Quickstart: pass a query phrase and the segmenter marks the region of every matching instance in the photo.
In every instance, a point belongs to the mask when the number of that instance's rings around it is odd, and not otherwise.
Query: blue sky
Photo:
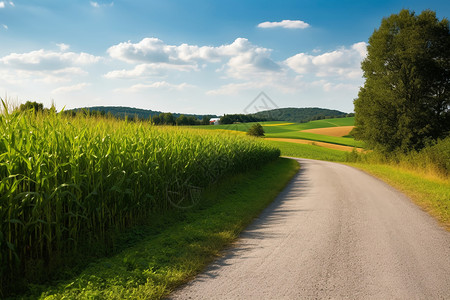
[[[281,1],[106,1],[0,0],[0,97],[19,103],[29,100],[41,102],[48,107],[53,101],[58,109],[95,106],[127,106],[164,111],[205,114],[241,113],[263,90],[277,107],[322,107],[349,112],[353,111],[353,100],[363,82],[359,64],[366,54],[365,48],[369,37],[380,24],[382,18],[398,12],[404,8],[420,12],[425,9],[435,10],[439,19],[450,16],[450,3],[446,0],[412,1],[325,1],[315,0]]]

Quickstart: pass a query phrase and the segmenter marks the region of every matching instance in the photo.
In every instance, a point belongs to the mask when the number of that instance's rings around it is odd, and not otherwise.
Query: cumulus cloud
[[[26,53],[12,53],[4,57],[0,58],[0,63],[10,68],[25,70],[55,70],[77,65],[86,65],[95,63],[100,61],[101,58],[87,53],[61,52],[47,51],[43,49],[34,51]]]
[[[198,69],[199,64],[208,63],[223,63],[222,69],[226,69],[228,75],[235,78],[239,78],[252,74],[264,72],[276,72],[281,69],[280,65],[270,58],[271,49],[257,47],[244,38],[238,38],[232,43],[216,47],[210,46],[202,46],[183,44],[178,46],[174,45],[169,45],[157,38],[145,38],[138,43],[124,42],[113,46],[108,49],[109,55],[113,58],[133,64],[140,64],[135,69],[127,71],[125,70],[112,71],[105,75],[107,78],[128,77],[135,75],[139,76],[143,74],[143,70],[148,68],[149,64],[153,66],[157,65],[166,67],[172,65],[179,69]]]
[[[157,81],[159,82],[155,82],[147,84],[136,84],[128,88],[122,88],[116,89],[113,91],[118,92],[139,92],[143,90],[152,89],[158,89],[179,90],[183,90],[187,88],[191,88],[195,86],[185,83],[178,84],[174,84],[164,81]]]
[[[58,46],[60,50],[61,51],[63,52],[69,50],[70,47],[71,46],[63,43],[60,43],[55,45]]]
[[[272,50],[266,48],[258,47],[252,44],[246,39],[241,38],[235,40],[232,44],[224,46],[220,49],[223,54],[228,54],[230,57],[227,63],[227,74],[231,77],[241,79],[249,78],[247,76],[258,76],[263,74],[266,75],[270,73],[277,73],[281,71],[281,67],[277,62],[273,61],[270,57]]]
[[[81,83],[77,84],[68,86],[63,86],[52,90],[52,94],[70,93],[73,92],[81,90],[86,87],[90,85],[89,83]]]
[[[366,42],[354,43],[350,48],[343,47],[337,50],[316,55],[313,55],[302,53],[297,54],[285,60],[285,64],[299,74],[314,74],[319,77],[334,76],[340,76],[348,78],[358,78],[362,76],[362,73],[360,68],[360,64],[367,54],[366,46]]]
[[[162,63],[159,64],[155,63],[151,63],[149,64],[142,64],[136,65],[133,69],[125,70],[127,69],[118,70],[114,70],[109,72],[104,75],[105,78],[112,79],[116,79],[137,78],[153,76],[166,76],[168,71],[174,70],[175,71],[188,71],[197,70],[197,66],[187,65],[174,65]]]
[[[7,4],[8,4],[13,7],[15,7],[15,6],[14,2],[10,1],[9,2],[1,1],[0,2],[0,9],[3,8],[5,8]]]
[[[23,85],[29,82],[33,82],[49,84],[53,84],[65,82],[70,82],[74,76],[83,76],[87,75],[87,72],[77,67],[69,67],[69,68],[47,71],[49,70],[43,71],[36,70],[30,71],[31,70],[10,69],[4,68],[0,70],[0,78],[4,81],[16,85]]]
[[[166,44],[161,40],[157,38],[145,38],[138,43],[124,42],[110,47],[107,51],[111,57],[130,63],[159,63],[182,64],[195,64],[197,59],[202,58],[202,55],[207,55],[205,51],[200,51],[200,47],[183,44],[179,46],[169,45]]]
[[[215,67],[217,75],[213,75],[224,81],[219,87],[207,90],[205,94],[210,96],[223,95],[235,95],[246,91],[251,92],[266,89],[276,90],[288,94],[297,93],[302,90],[317,89],[330,93],[348,90],[357,90],[361,76],[360,63],[366,55],[366,43],[362,42],[324,53],[319,50],[309,53],[299,53],[282,61],[276,61],[271,58],[272,50],[255,45],[245,38],[237,38],[232,43],[215,46],[190,45],[185,43],[178,45],[170,45],[157,38],[145,38],[135,43],[128,41],[111,46],[107,51],[111,58],[131,64],[130,69],[117,69],[104,74],[105,79],[141,79],[150,77],[171,78],[174,70],[179,77],[179,72],[196,71],[210,72]],[[190,86],[186,84],[172,84],[165,81],[159,81],[148,83],[139,83],[127,88],[115,89],[121,92],[139,92],[150,89],[180,90]]]
[[[88,75],[83,67],[99,62],[102,58],[85,53],[63,52],[48,51],[42,49],[25,53],[12,53],[0,58],[0,69],[2,69],[2,79],[13,84],[23,84],[27,81],[49,83],[70,82],[74,76]]]
[[[262,28],[277,28],[296,29],[304,29],[309,27],[310,25],[307,23],[303,21],[299,20],[284,20],[280,22],[264,22],[260,23],[257,27]]]

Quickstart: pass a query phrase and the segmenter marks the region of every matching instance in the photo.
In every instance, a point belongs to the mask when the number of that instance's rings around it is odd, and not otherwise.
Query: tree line
[[[241,123],[258,122],[269,121],[269,119],[263,117],[259,117],[251,114],[226,114],[220,118],[220,124],[226,124]]]
[[[200,119],[197,118],[193,116],[186,116],[182,114],[177,118],[171,113],[161,113],[158,115],[156,115],[151,118],[152,123],[156,125],[175,125],[179,126],[190,125],[209,125],[210,123],[211,115],[205,115]]]

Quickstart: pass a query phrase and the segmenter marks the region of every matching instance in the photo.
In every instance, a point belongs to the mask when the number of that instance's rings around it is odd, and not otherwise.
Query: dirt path
[[[314,145],[327,148],[344,151],[351,152],[353,151],[354,147],[341,145],[334,144],[330,143],[315,141],[300,139],[280,138],[264,138],[267,140],[278,141],[296,143],[301,144],[305,144]],[[364,150],[365,149],[359,148],[355,149],[359,152],[363,152]]]
[[[450,299],[450,233],[439,227],[436,221],[417,207],[405,196],[384,183],[360,171],[347,166],[328,162],[300,159],[302,169],[290,184],[268,208],[242,234],[238,242],[194,280],[171,295],[171,299],[391,299]]]

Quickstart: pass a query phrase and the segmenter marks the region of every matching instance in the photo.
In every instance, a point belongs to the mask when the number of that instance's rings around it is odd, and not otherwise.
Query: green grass
[[[279,121],[259,122],[262,126],[270,132],[298,131],[303,130],[309,129],[322,128],[344,126],[354,126],[354,117],[349,117],[347,118],[340,118],[321,120],[312,121],[305,123],[295,123],[288,125],[272,126],[268,126],[264,127],[264,125],[282,124],[287,123],[293,123],[291,122]],[[246,131],[254,123],[237,123],[239,124],[217,125],[205,126],[205,128],[209,130],[224,129],[234,130],[241,131]]]
[[[317,120],[306,123],[304,124],[308,124],[307,126],[311,128],[323,128],[327,127],[348,126],[353,126],[354,124],[354,117],[347,117],[345,118],[337,118],[329,119]],[[310,126],[315,126],[313,127]]]
[[[265,137],[280,138],[288,138],[312,140],[347,146],[364,148],[365,144],[360,141],[356,141],[351,137],[336,137],[304,132],[299,132],[303,130],[310,129],[344,126],[354,126],[354,117],[349,117],[347,118],[338,118],[334,119],[318,120],[305,123],[296,123],[287,125],[273,126],[264,126],[268,125],[288,123],[288,122],[277,121],[265,122],[260,122],[265,132]],[[206,126],[203,128],[210,130],[215,130],[222,129],[246,132],[251,127],[253,123],[240,123],[238,124],[220,125],[210,126]]]
[[[33,293],[21,298],[62,299],[157,299],[166,295],[178,285],[187,281],[200,271],[218,255],[223,247],[231,243],[238,235],[278,194],[297,171],[300,165],[295,161],[281,158],[276,161],[265,165],[258,170],[253,170],[243,174],[230,176],[204,191],[200,204],[196,209],[175,215],[171,220],[166,220],[159,233],[150,235],[144,233],[140,242],[112,257],[101,259],[91,264],[80,273],[54,286],[33,286]]]
[[[279,148],[281,151],[281,155],[291,157],[307,158],[312,159],[332,161],[342,162],[346,161],[347,153],[343,151],[316,146],[315,145],[299,144],[288,142],[274,141],[266,140],[265,142],[272,146]]]
[[[395,166],[377,164],[357,163],[350,163],[349,165],[359,168],[381,179],[404,193],[408,196],[418,205],[438,220],[446,229],[450,231],[450,179],[430,178],[411,170],[405,170]]]
[[[314,141],[318,141],[325,142],[333,144],[348,146],[362,148],[365,146],[364,142],[354,140],[353,138],[328,136],[324,135],[305,132],[300,132],[289,132],[273,133],[269,133],[265,134],[266,137],[275,138],[283,138],[302,139]]]

